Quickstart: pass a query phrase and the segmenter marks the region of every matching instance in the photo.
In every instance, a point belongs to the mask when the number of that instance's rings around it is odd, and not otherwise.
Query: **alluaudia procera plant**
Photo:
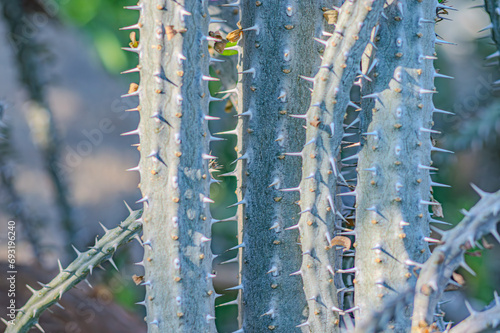
[[[138,129],[125,134],[139,135],[141,157],[139,165],[132,169],[140,172],[143,198],[138,201],[144,204],[143,227],[144,258],[146,298],[141,304],[147,307],[148,332],[175,332],[182,331],[215,332],[214,300],[215,294],[212,284],[212,254],[210,247],[211,219],[209,205],[213,201],[208,197],[211,178],[209,171],[209,161],[215,158],[209,154],[209,142],[215,140],[208,131],[209,103],[215,100],[209,93],[208,82],[216,79],[209,76],[209,64],[208,41],[214,38],[208,36],[209,15],[207,1],[189,0],[182,4],[172,1],[143,1],[127,9],[138,10],[140,15],[138,23],[127,28],[140,30],[140,41],[127,50],[139,54],[139,66],[131,70],[140,72],[140,84],[130,91],[127,96],[139,96],[139,105],[136,109],[140,114],[141,119]]]
[[[332,5],[320,0],[297,0],[282,2],[263,0],[225,4],[226,10],[240,9],[240,26],[233,34],[243,34],[237,45],[239,82],[229,91],[237,94],[237,127],[222,134],[238,134],[238,155],[234,171],[224,176],[238,176],[238,216],[238,232],[237,259],[240,265],[240,283],[229,290],[238,290],[238,298],[224,305],[238,304],[240,328],[234,333],[287,332],[479,332],[500,325],[500,299],[480,313],[468,306],[471,316],[454,327],[444,324],[438,302],[459,265],[472,272],[465,262],[464,253],[490,232],[500,243],[497,224],[500,220],[500,192],[490,194],[473,187],[482,198],[457,227],[446,232],[428,225],[445,222],[433,219],[428,207],[440,205],[432,198],[432,188],[445,185],[431,181],[431,152],[449,152],[433,145],[433,114],[447,113],[433,106],[434,78],[450,78],[434,70],[435,45],[448,43],[435,37],[434,27],[438,13],[451,8],[435,0],[350,0]],[[225,42],[215,33],[209,34],[209,24],[220,22],[209,17],[207,0],[144,0],[128,8],[140,12],[138,23],[125,28],[140,31],[140,41],[134,40],[127,50],[139,54],[139,66],[125,72],[140,72],[140,84],[133,84],[126,97],[139,96],[140,123],[138,129],[124,134],[139,135],[140,164],[130,170],[140,171],[143,213],[134,217],[137,229],[143,227],[144,271],[145,300],[137,303],[146,306],[148,332],[216,332],[212,264],[214,256],[210,251],[211,225],[217,221],[210,216],[209,186],[213,181],[209,170],[210,142],[216,140],[208,131],[209,103],[218,100],[210,96],[207,81],[218,80],[209,76],[209,42]],[[15,321],[29,327],[67,288],[56,288],[52,281],[42,291],[59,295],[51,299],[35,294]],[[99,253],[79,254],[72,271],[87,273],[89,264],[106,258]],[[346,111],[353,109],[359,114],[351,124],[345,125]],[[357,179],[347,179],[351,167],[356,165]],[[430,238],[430,228],[442,236],[441,240]],[[25,332],[10,324],[7,332]],[[359,150],[348,157],[345,148]],[[438,245],[430,255],[429,242]],[[492,17],[500,12],[487,6]]]
[[[388,19],[381,20],[373,39],[374,43],[369,49],[371,58],[365,69],[371,80],[360,89],[363,97],[361,116],[361,147],[358,158],[358,184],[355,191],[357,203],[355,234],[356,238],[355,279],[355,302],[361,318],[374,306],[381,307],[385,298],[409,283],[414,284],[415,279],[406,261],[424,262],[429,255],[429,225],[428,206],[440,204],[431,200],[430,186],[446,186],[431,182],[428,170],[436,170],[431,163],[431,151],[440,149],[432,146],[430,133],[439,133],[432,129],[432,116],[435,111],[431,96],[436,93],[433,82],[435,76],[443,76],[435,72],[433,67],[435,36],[433,31],[436,8],[431,1],[394,1],[385,6],[384,14]],[[408,325],[408,316],[400,315],[394,325],[394,331],[404,330]]]

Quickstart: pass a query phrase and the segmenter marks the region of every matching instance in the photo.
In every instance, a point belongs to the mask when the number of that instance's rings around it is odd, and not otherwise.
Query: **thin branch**
[[[487,193],[472,185],[481,197],[480,201],[468,212],[464,212],[466,217],[454,228],[444,234],[441,240],[441,245],[435,248],[431,256],[422,267],[416,286],[414,308],[412,322],[412,331],[418,331],[422,328],[427,327],[434,322],[434,313],[438,302],[446,286],[449,282],[453,272],[460,266],[468,270],[471,274],[475,274],[466,263],[464,257],[465,251],[475,246],[475,242],[485,235],[492,233],[499,242],[500,236],[497,231],[497,224],[500,220],[500,191],[493,193]]]
[[[63,293],[74,287],[80,282],[85,279],[89,273],[92,274],[93,269],[108,260],[116,268],[112,258],[118,247],[131,241],[142,229],[142,210],[137,211],[131,211],[129,217],[117,227],[111,230],[107,230],[103,236],[89,251],[81,252],[75,249],[77,253],[77,258],[64,269],[63,269],[59,261],[59,268],[60,272],[51,282],[42,285],[41,290],[35,290],[31,287],[27,286],[33,293],[33,295],[22,308],[18,310],[17,317],[12,321],[1,320],[7,325],[6,333],[19,333],[28,332],[33,325],[37,326],[43,333],[43,330],[38,323],[39,316],[52,305],[57,303],[62,297]]]
[[[448,333],[477,333],[497,328],[500,324],[500,300],[497,293],[495,291],[495,300],[492,307],[486,310],[479,312],[474,311],[469,304],[467,305],[470,312],[470,316],[465,319],[451,329]]]

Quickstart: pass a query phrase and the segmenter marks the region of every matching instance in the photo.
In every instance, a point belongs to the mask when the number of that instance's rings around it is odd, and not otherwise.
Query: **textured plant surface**
[[[339,326],[338,313],[351,312],[343,309],[342,295],[344,295],[340,254],[343,249],[336,251],[336,246],[332,246],[332,239],[335,235],[335,230],[340,231],[342,222],[341,205],[337,204],[337,182],[345,182],[340,174],[338,159],[341,141],[344,133],[343,126],[344,115],[348,106],[353,105],[350,98],[350,91],[355,78],[358,74],[361,56],[369,39],[370,33],[378,20],[383,4],[378,1],[359,1],[354,3],[348,1],[341,7],[334,34],[326,41],[320,41],[326,46],[320,70],[315,77],[311,105],[304,117],[307,121],[306,134],[306,144],[301,153],[303,160],[302,180],[300,187],[301,217],[298,226],[302,251],[302,264],[299,272],[302,277],[306,297],[309,307],[308,319],[303,323],[304,329],[314,332],[336,332]],[[340,293],[340,302],[336,296]]]
[[[301,259],[300,248],[296,245],[298,238],[295,232],[286,229],[297,229],[299,208],[293,202],[299,198],[296,193],[300,179],[300,158],[290,156],[300,151],[304,136],[301,121],[289,117],[300,116],[308,106],[310,98],[309,83],[301,80],[299,75],[312,76],[319,64],[318,50],[321,45],[315,43],[312,37],[321,35],[324,23],[322,8],[328,6],[326,1],[304,1],[274,2],[241,2],[241,26],[244,32],[239,47],[240,52],[238,70],[241,74],[238,87],[239,102],[238,147],[239,155],[235,173],[238,177],[239,195],[239,239],[242,250],[240,274],[242,295],[240,299],[240,319],[243,332],[261,332],[272,330],[287,332],[296,331],[304,316],[305,298],[301,291],[301,279],[290,275],[299,271]]]
[[[490,16],[491,24],[484,28],[484,30],[491,29],[491,36],[497,47],[497,51],[486,58],[489,59],[498,59],[500,56],[500,2],[497,0],[484,0],[484,5],[485,9]]]
[[[141,1],[138,5],[127,8],[139,10],[139,22],[128,29],[140,29],[140,40],[128,50],[139,54],[140,85],[132,88],[126,96],[139,96],[140,123],[138,129],[126,134],[139,134],[141,158],[138,167],[131,170],[140,171],[142,199],[138,201],[144,204],[143,229],[146,299],[140,303],[147,307],[148,332],[215,332],[214,301],[215,295],[212,285],[212,254],[210,248],[211,220],[209,208],[209,187],[211,180],[208,163],[211,158],[208,144],[212,139],[207,127],[208,106],[212,99],[208,90],[209,75],[208,30],[209,18],[206,1],[186,0],[183,5],[173,1]]]
[[[116,268],[112,258],[118,247],[131,241],[142,229],[141,211],[131,211],[129,217],[116,228],[109,230],[105,230],[105,234],[95,244],[91,249],[85,252],[79,252],[76,248],[77,258],[64,269],[63,269],[59,261],[59,268],[60,272],[53,280],[46,284],[41,284],[42,288],[39,291],[27,285],[33,295],[19,311],[13,324],[9,324],[2,319],[7,325],[6,333],[19,333],[28,332],[33,325],[36,325],[43,333],[44,331],[38,323],[38,319],[43,312],[51,306],[55,304],[62,307],[58,302],[62,297],[63,293],[73,288],[81,281],[86,279],[88,274],[92,274],[92,270],[108,260]]]
[[[228,34],[228,40],[239,36],[238,44],[228,48],[239,52],[225,63],[218,62],[215,71],[227,90],[238,116],[236,129],[222,133],[238,135],[237,157],[234,170],[224,175],[237,177],[237,216],[222,221],[238,219],[239,284],[226,290],[238,292],[237,299],[221,305],[239,305],[240,328],[235,332],[479,332],[500,325],[500,301],[495,293],[495,301],[479,313],[466,303],[471,315],[453,328],[444,325],[439,303],[453,273],[460,265],[473,273],[464,261],[464,253],[490,232],[500,242],[496,224],[500,221],[500,193],[486,193],[474,187],[482,198],[454,229],[444,232],[428,223],[445,223],[431,218],[441,205],[432,198],[432,188],[445,185],[433,182],[429,174],[435,170],[430,152],[450,152],[433,146],[433,113],[449,113],[433,107],[434,77],[451,78],[434,71],[435,45],[448,43],[437,38],[433,28],[443,10],[451,9],[437,0],[348,0],[333,3],[325,0],[247,1],[225,4],[212,12],[229,21],[239,14],[238,29]],[[210,142],[220,140],[211,136],[206,122],[217,119],[209,115],[209,102],[220,101],[210,95],[207,82],[218,80],[209,75],[208,41],[226,44],[226,40],[215,31],[207,31],[210,23],[222,24],[222,31],[237,28],[209,18],[207,0],[160,1],[143,0],[127,9],[139,11],[139,19],[136,24],[123,28],[138,34],[126,50],[138,54],[140,65],[124,73],[139,72],[140,84],[131,83],[129,92],[122,97],[139,97],[139,127],[123,135],[139,135],[140,165],[129,170],[139,171],[144,213],[136,211],[117,228],[107,232],[90,251],[78,253],[78,258],[51,282],[35,293],[18,315],[15,326],[8,325],[7,332],[23,332],[36,323],[40,313],[61,298],[62,293],[83,279],[97,264],[110,259],[117,246],[128,241],[143,229],[144,259],[139,264],[145,267],[143,283],[147,298],[137,303],[146,307],[148,332],[215,332],[214,298],[217,296],[212,285],[211,225],[222,220],[211,219],[209,185],[213,183]],[[498,10],[495,2],[485,1],[492,20],[495,41]],[[348,125],[343,122],[353,114],[345,112],[350,108],[360,115]],[[237,60],[238,83],[230,72]],[[443,237],[440,240],[429,237],[431,229]],[[428,243],[438,244],[431,256]],[[344,179],[355,171],[357,179]]]
[[[415,284],[415,279],[406,263],[407,259],[422,263],[429,255],[429,248],[426,242],[429,232],[429,205],[439,205],[431,200],[430,187],[436,185],[430,179],[428,170],[434,170],[430,157],[433,147],[431,142],[433,105],[432,95],[436,92],[433,83],[435,73],[433,65],[435,36],[434,32],[435,4],[431,1],[389,1],[383,12],[387,19],[382,18],[374,36],[375,48],[371,48],[371,64],[365,68],[372,79],[362,87],[363,100],[361,115],[361,148],[359,152],[356,219],[355,300],[360,319],[372,308],[382,308],[384,297],[395,293],[408,283]],[[402,308],[391,328],[398,333],[408,328],[409,312]]]

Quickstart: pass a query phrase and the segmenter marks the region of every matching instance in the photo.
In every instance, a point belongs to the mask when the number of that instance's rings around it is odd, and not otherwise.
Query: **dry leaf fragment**
[[[431,202],[437,203],[439,205],[432,205],[432,211],[434,216],[438,217],[443,218],[444,216],[441,204],[436,200],[432,197],[431,198]]]
[[[316,120],[314,120],[310,122],[311,125],[315,127],[318,127],[321,122],[322,121]]]
[[[465,252],[465,254],[471,256],[476,257],[480,257],[482,256],[482,252],[480,250],[476,250],[476,251],[469,252]]]
[[[341,246],[344,247],[343,251],[346,251],[350,249],[351,245],[351,239],[345,236],[336,236],[332,239],[331,243],[331,247],[337,246]]]
[[[226,37],[226,39],[230,42],[237,42],[241,37],[242,33],[242,29],[241,28],[230,32]]]
[[[128,94],[129,94],[133,93],[137,91],[139,87],[139,85],[135,83],[131,83],[129,87]]]
[[[491,249],[495,246],[494,245],[490,243],[484,238],[482,238],[482,244],[485,249]]]
[[[463,286],[464,286],[466,281],[465,280],[462,275],[455,272],[454,273],[453,271],[452,276],[454,280],[455,281],[459,284]]]
[[[139,43],[136,38],[136,32],[132,31],[129,36],[131,41],[129,44],[130,47],[133,48],[137,48],[139,45]]]
[[[326,19],[328,24],[332,25],[337,23],[338,16],[338,12],[335,10],[328,10],[323,13],[324,18]]]
[[[172,28],[175,26],[171,25],[167,25],[169,26],[165,26],[166,35],[168,40],[170,41],[177,33],[178,32],[174,29]]]
[[[223,39],[221,34],[220,31],[214,31],[216,32],[209,31],[209,36],[215,38],[219,39],[219,41],[216,41],[214,44],[214,49],[219,53],[223,53],[226,45],[227,44],[227,40]]]
[[[136,285],[138,285],[144,281],[144,276],[139,276],[134,274],[132,277],[133,280]]]

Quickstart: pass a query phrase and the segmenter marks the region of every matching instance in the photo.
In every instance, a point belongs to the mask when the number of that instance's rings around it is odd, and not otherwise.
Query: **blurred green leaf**
[[[109,31],[104,30],[94,36],[94,44],[96,48],[98,54],[103,63],[104,67],[110,72],[116,73],[125,67],[127,63],[127,59],[125,55],[123,50],[121,50],[121,44],[116,35]]]
[[[225,56],[229,56],[238,54],[238,52],[234,50],[225,50],[221,55]],[[226,44],[226,48],[229,47],[234,46],[238,43],[234,42],[229,42]]]

